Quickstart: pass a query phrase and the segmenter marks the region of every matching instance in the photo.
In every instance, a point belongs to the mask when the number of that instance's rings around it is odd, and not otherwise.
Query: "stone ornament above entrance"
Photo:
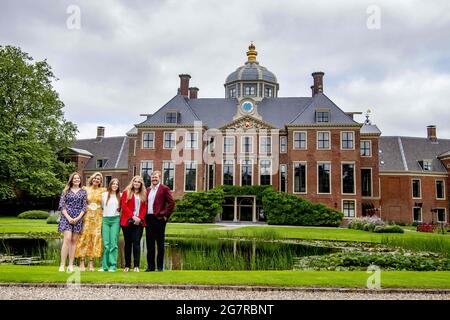
[[[237,130],[261,129],[265,129],[269,130],[271,129],[275,129],[277,128],[265,122],[250,116],[243,116],[231,122],[220,128],[222,130],[232,129]]]

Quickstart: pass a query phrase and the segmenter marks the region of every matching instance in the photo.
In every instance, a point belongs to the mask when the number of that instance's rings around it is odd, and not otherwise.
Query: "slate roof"
[[[93,156],[93,154],[86,150],[83,149],[73,148],[74,147],[68,149],[76,153],[77,154],[89,156]]]
[[[379,141],[380,157],[380,171],[398,171],[421,172],[423,171],[418,161],[428,160],[432,160],[432,172],[441,173],[447,173],[447,170],[438,158],[442,154],[450,151],[450,139],[438,139],[437,143],[433,142],[426,138],[391,136],[381,136]]]
[[[349,125],[361,125],[353,120],[352,117],[345,113],[324,94],[322,93],[317,93],[312,99],[311,103],[303,110],[293,120],[288,123],[291,125],[307,125],[316,123],[316,109],[330,109],[330,122],[326,125],[330,124]]]
[[[85,139],[77,140],[72,148],[88,150],[93,156],[86,164],[85,170],[96,170],[96,159],[109,159],[103,169],[128,169],[128,157],[129,139],[125,136],[121,136],[119,137],[106,137],[99,140],[95,139]]]
[[[263,80],[274,83],[278,83],[277,82],[276,76],[270,71],[266,68],[262,66],[257,62],[251,62],[247,61],[244,65],[239,67],[226,78],[225,84],[235,81],[248,80]]]
[[[381,135],[381,132],[377,126],[375,125],[364,123],[360,130],[360,133],[363,135]]]
[[[331,113],[331,122],[324,125],[332,125],[336,124],[341,125],[360,126],[360,124],[354,121],[351,116],[347,115],[326,96],[322,92],[313,97],[264,98],[263,100],[257,103],[258,112],[262,117],[263,121],[281,129],[286,125],[317,125],[315,118],[315,112],[316,108],[323,108],[330,109]],[[207,98],[189,99],[180,95],[176,95],[155,113],[136,126],[151,126],[155,125],[162,126],[174,126],[174,124],[165,124],[165,118],[166,112],[170,110],[177,110],[180,114],[179,126],[193,125],[195,121],[202,121],[202,124],[211,128],[219,128],[233,121],[233,117],[236,115],[238,100],[234,98]]]

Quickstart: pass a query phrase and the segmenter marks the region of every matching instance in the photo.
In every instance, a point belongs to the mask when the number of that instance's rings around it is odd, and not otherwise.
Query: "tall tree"
[[[51,83],[57,80],[46,60],[33,62],[33,58],[19,48],[11,46],[0,46],[0,200],[19,198],[25,195],[38,198],[50,197],[60,193],[63,186],[63,182],[69,171],[73,169],[73,165],[64,163],[63,154],[74,141],[77,130],[74,124],[64,119],[63,109],[64,105]]]

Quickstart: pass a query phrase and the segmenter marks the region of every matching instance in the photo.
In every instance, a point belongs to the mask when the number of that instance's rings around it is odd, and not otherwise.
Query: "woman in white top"
[[[102,193],[102,202],[103,213],[102,232],[103,246],[102,267],[98,270],[103,271],[115,272],[117,268],[118,246],[120,231],[120,221],[121,199],[119,181],[116,177],[110,181],[110,182],[106,192]]]

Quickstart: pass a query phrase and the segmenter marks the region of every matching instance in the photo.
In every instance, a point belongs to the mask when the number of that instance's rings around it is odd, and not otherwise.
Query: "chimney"
[[[427,126],[427,136],[428,140],[433,141],[431,142],[435,142],[437,141],[436,126],[434,125],[431,125]]]
[[[312,85],[311,88],[312,94],[312,98],[314,95],[314,85]]]
[[[188,97],[189,85],[189,80],[191,77],[190,75],[186,74],[181,74],[179,75],[180,79],[180,94],[185,97]]]
[[[313,92],[313,96],[319,93],[322,93],[323,91],[323,80],[324,72],[315,72],[311,74],[314,80]]]
[[[189,87],[189,98],[192,99],[196,99],[198,98],[198,94],[199,88],[195,87]]]
[[[98,126],[97,129],[97,135],[96,140],[98,141],[102,139],[103,138],[104,138],[105,131],[105,127],[101,126]]]

